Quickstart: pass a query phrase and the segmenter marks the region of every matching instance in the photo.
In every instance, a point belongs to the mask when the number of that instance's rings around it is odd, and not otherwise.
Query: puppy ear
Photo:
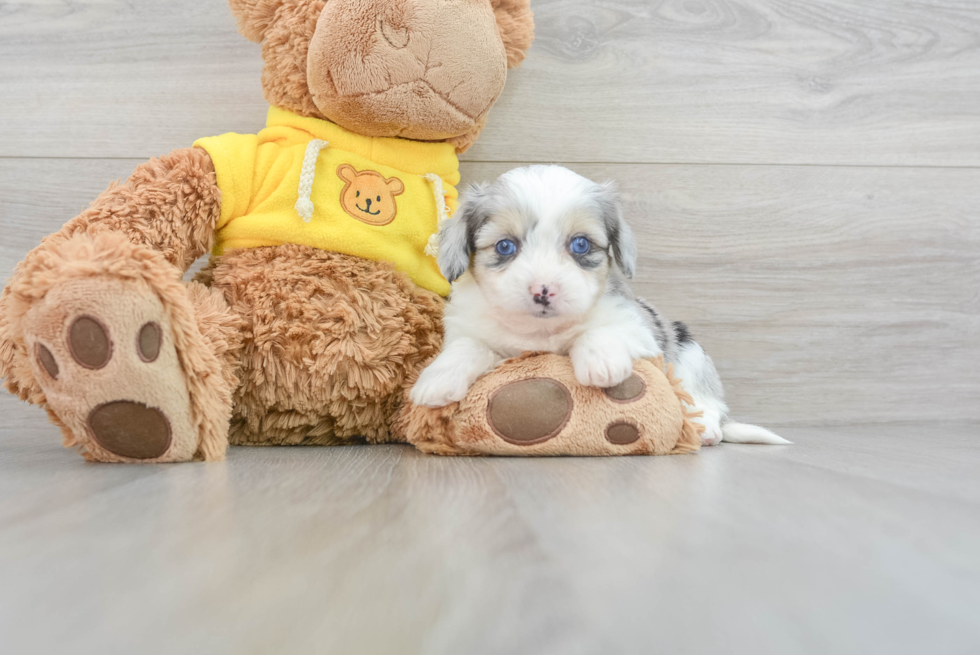
[[[247,38],[255,42],[262,42],[266,32],[274,20],[276,11],[283,4],[283,0],[229,0],[229,4],[233,13],[238,19],[239,31]]]
[[[475,237],[480,228],[490,217],[489,193],[490,185],[486,184],[470,185],[453,217],[445,223],[440,231],[439,241],[438,264],[443,275],[449,282],[454,282],[469,268],[471,256],[475,253]]]
[[[530,0],[491,0],[499,31],[506,51],[508,68],[513,68],[519,65],[523,60],[534,39],[534,25],[533,14],[530,8]]]
[[[638,255],[638,250],[634,235],[631,229],[624,219],[621,200],[614,183],[608,182],[599,186],[596,198],[615,262],[626,278],[632,278],[635,271]]]

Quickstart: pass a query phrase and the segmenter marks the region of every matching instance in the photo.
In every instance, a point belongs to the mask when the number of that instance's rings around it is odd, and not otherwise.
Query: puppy
[[[475,380],[504,360],[530,350],[570,355],[577,380],[584,385],[611,388],[631,376],[634,360],[664,355],[694,400],[693,409],[703,412],[703,444],[715,445],[721,441],[767,443],[789,443],[766,429],[729,421],[721,383],[713,363],[682,322],[669,323],[654,307],[635,295],[625,281],[633,276],[638,254],[633,234],[623,217],[619,199],[612,184],[596,184],[563,167],[538,165],[508,171],[494,183],[472,186],[455,215],[440,230],[438,260],[441,271],[454,286],[445,310],[445,343],[443,352],[422,372],[409,397],[417,405],[439,407],[461,400]]]

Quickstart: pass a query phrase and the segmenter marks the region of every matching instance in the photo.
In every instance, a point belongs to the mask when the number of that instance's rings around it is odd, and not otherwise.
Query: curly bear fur
[[[233,314],[242,318],[243,349],[239,357],[239,385],[236,393],[229,441],[234,445],[330,445],[348,441],[389,442],[389,426],[409,377],[438,352],[442,341],[442,301],[437,295],[419,288],[390,266],[296,244],[279,247],[237,250],[215,260],[196,278],[221,291]]]

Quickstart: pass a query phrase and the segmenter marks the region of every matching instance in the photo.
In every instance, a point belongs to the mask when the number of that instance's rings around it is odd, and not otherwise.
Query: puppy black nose
[[[532,288],[533,299],[535,303],[546,307],[550,305],[551,299],[556,293],[551,292],[547,286],[542,286],[538,289]]]

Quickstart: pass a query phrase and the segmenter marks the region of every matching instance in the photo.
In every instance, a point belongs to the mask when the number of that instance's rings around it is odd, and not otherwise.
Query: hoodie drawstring
[[[312,199],[312,189],[316,172],[317,161],[321,151],[329,146],[328,142],[314,138],[309,143],[306,149],[301,172],[298,190],[298,199],[294,208],[301,218],[308,224],[311,220],[315,209]]]
[[[438,257],[439,243],[439,235],[445,223],[448,219],[448,208],[445,201],[445,195],[442,177],[434,173],[428,173],[423,177],[432,184],[435,202],[437,210],[437,227],[436,232],[431,235],[424,251],[426,255],[433,257]]]

